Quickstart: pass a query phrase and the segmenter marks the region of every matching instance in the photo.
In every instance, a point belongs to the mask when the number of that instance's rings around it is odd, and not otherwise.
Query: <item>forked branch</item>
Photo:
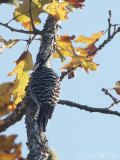
[[[82,105],[71,101],[65,100],[60,100],[58,103],[58,104],[65,105],[72,107],[79,108],[77,109],[84,110],[90,112],[90,113],[95,112],[106,114],[108,114],[115,115],[120,117],[120,113],[116,111],[112,111],[107,108],[96,108],[85,105]]]
[[[112,16],[111,11],[110,9],[109,14],[108,23],[108,27],[107,32],[108,30],[108,36],[106,40],[103,40],[105,41],[101,44],[99,46],[95,51],[87,56],[85,57],[89,57],[95,55],[97,51],[101,50],[107,43],[108,45],[108,41],[109,42],[113,39],[116,34],[120,32],[120,27],[117,28],[118,24],[112,25],[111,22],[111,14]],[[114,26],[114,30],[112,34],[111,33],[111,27]],[[106,33],[105,31],[104,35]]]

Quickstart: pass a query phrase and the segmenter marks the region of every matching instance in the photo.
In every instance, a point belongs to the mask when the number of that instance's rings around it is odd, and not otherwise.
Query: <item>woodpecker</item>
[[[60,79],[58,75],[54,72],[51,66],[51,57],[49,54],[46,59],[42,60],[41,61],[41,62],[37,64],[33,72],[33,74],[30,81],[30,90],[31,96],[37,107],[37,111],[35,115],[34,119],[37,120],[38,125],[42,130],[46,131],[46,126],[48,122],[49,119],[51,119],[53,111],[54,111],[56,105],[59,100],[60,90]]]

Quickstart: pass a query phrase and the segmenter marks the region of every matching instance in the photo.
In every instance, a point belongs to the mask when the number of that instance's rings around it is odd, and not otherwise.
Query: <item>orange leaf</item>
[[[79,4],[74,4],[72,5],[76,8],[78,8],[83,9],[81,8],[86,6],[85,5]]]
[[[9,113],[8,106],[8,105],[12,105],[12,102],[10,101],[11,99],[11,93],[12,95],[11,89],[13,86],[13,84],[11,83],[4,83],[0,85],[0,117],[5,115]]]
[[[63,42],[67,42],[71,40],[74,40],[75,38],[75,36],[74,35],[69,37],[68,35],[63,35],[65,36],[60,36],[59,35],[58,40]]]
[[[62,67],[62,72],[64,69],[68,70],[73,69],[71,68],[76,67],[76,70],[79,67],[83,69],[88,73],[89,73],[89,70],[99,70],[97,69],[98,63],[97,65],[94,61],[93,63],[93,59],[95,55],[87,57],[88,55],[92,53],[97,49],[95,45],[95,41],[96,43],[103,34],[103,31],[98,32],[100,33],[94,33],[91,37],[79,36],[78,37],[74,42],[79,43],[87,43],[87,45],[83,48],[78,47],[74,48],[72,44],[72,40],[74,40],[75,36],[73,36],[69,37],[67,34],[63,36],[58,36],[56,48],[56,53],[53,54],[53,58],[58,58],[60,57],[62,62],[66,60],[65,57],[72,57],[72,58],[67,64]],[[74,72],[69,75],[69,78],[75,77]]]
[[[21,160],[19,159],[24,160],[21,155],[21,149],[22,145],[21,143],[17,144],[14,142],[14,141],[17,136],[18,135],[12,135],[8,136],[2,135],[0,137],[0,160],[14,160],[16,159]]]
[[[73,6],[71,7],[83,9],[81,8],[86,5],[80,4],[82,3],[86,0],[64,0],[68,2]]]

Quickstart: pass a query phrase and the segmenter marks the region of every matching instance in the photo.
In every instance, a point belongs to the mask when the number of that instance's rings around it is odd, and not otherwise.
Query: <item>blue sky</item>
[[[56,109],[52,118],[47,128],[47,137],[49,141],[49,145],[54,148],[59,156],[59,160],[97,160],[101,159],[106,160],[116,160],[120,159],[120,126],[119,128],[120,121],[119,117],[97,113],[91,113],[74,108],[66,106],[57,105]],[[120,80],[120,34],[117,34],[113,40],[102,49],[94,59],[96,63],[100,64],[98,67],[98,71],[90,72],[89,74],[79,69],[77,71],[77,77],[70,80],[66,78],[62,81],[61,99],[70,100],[82,104],[94,107],[102,108],[110,106],[112,102],[110,98],[105,95],[101,90],[103,88],[112,88],[116,81]],[[108,27],[108,11],[111,10],[112,12],[112,23],[120,23],[120,0],[111,1],[113,0],[102,0],[98,1],[94,0],[86,0],[85,4],[86,6],[81,10],[76,10],[74,14],[70,12],[68,21],[63,21],[61,24],[62,29],[58,30],[60,35],[67,34],[70,36],[74,35],[78,36],[79,35],[89,36],[102,30],[105,31]],[[7,74],[13,70],[15,66],[13,63],[20,55],[24,50],[25,46],[25,42],[20,42],[11,49],[6,49],[0,56],[0,83],[6,82],[14,80],[15,76],[11,77],[7,77]],[[7,135],[14,134],[18,134],[17,142],[23,142],[23,148],[22,153],[24,157],[28,154],[26,143],[26,131],[23,117],[22,121],[11,127],[4,133]],[[14,7],[6,5],[0,5],[0,21],[5,23],[11,19],[13,15]],[[0,26],[0,33],[6,40],[18,38],[28,38],[28,35],[13,33],[6,29]],[[39,42],[35,42],[30,46],[30,51],[33,56],[33,60],[35,63],[35,58],[39,48]],[[60,60],[53,60],[52,66],[59,75],[60,73],[59,68],[61,68],[61,64]],[[21,27],[21,24],[12,21],[11,26],[16,27]],[[97,44],[97,47],[106,38],[106,34]],[[41,15],[42,22],[44,25],[46,15]],[[113,109],[120,111],[120,104]],[[110,92],[119,99],[119,96],[113,91]]]

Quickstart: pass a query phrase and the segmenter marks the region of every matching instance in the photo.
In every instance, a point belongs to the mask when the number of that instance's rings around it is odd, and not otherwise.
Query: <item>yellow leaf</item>
[[[91,62],[85,59],[86,58],[78,55],[74,55],[74,56],[69,63],[63,66],[62,69],[65,69],[69,70],[74,67],[86,68],[88,70],[98,70],[96,66],[99,64],[95,64],[97,63],[91,61]]]
[[[91,70],[95,71],[93,70],[97,71],[98,70],[96,66],[99,65],[94,62],[84,62],[86,63],[83,62],[84,67],[87,67],[85,68]]]
[[[2,53],[5,48],[10,48],[16,44],[19,40],[15,39],[16,40],[10,40],[8,41],[4,40],[2,36],[0,36],[0,42],[1,42],[3,46],[1,47],[0,48],[0,53]]]
[[[74,67],[76,67],[80,65],[84,60],[84,58],[78,55],[74,55],[74,56],[69,63],[63,66],[62,69],[67,69],[68,70]]]
[[[65,57],[72,57],[72,59],[67,64],[62,67],[62,72],[64,69],[69,70],[75,67],[77,69],[79,67],[83,69],[88,73],[90,69],[91,70],[99,70],[97,69],[98,63],[97,65],[94,61],[93,63],[93,59],[95,55],[95,54],[91,56],[87,57],[90,54],[96,51],[97,47],[96,49],[95,43],[103,34],[103,32],[101,31],[98,33],[96,33],[91,36],[92,37],[78,36],[78,38],[73,42],[80,43],[87,43],[86,47],[84,48],[76,47],[75,49],[72,44],[72,40],[76,37],[74,36],[69,37],[68,35],[60,36],[58,37],[57,42],[56,49],[56,53],[53,54],[53,58],[59,58],[60,56],[62,63],[65,59]],[[74,72],[69,75],[69,78],[75,77],[75,72]]]
[[[30,16],[29,11],[29,0],[22,0],[23,2],[24,3],[20,4],[18,8],[17,7],[14,13],[14,18],[17,22],[21,22],[24,27],[29,30],[30,30],[34,29],[32,28]],[[39,2],[39,0],[35,0],[31,2],[31,9],[32,17],[34,25],[37,25],[35,24],[40,25],[41,23],[41,21],[38,16],[39,16],[40,13],[43,12],[41,5]]]
[[[0,86],[0,117],[9,113],[9,109],[11,111],[13,111],[18,103],[24,98],[25,94],[25,88],[27,85],[29,81],[28,71],[32,70],[33,68],[32,57],[30,53],[28,52],[24,52],[20,57],[15,63],[17,64],[13,72],[12,72],[7,75],[11,76],[15,74],[17,74],[17,76],[15,80],[13,82],[9,83],[5,83],[1,85]],[[13,97],[11,100],[11,96],[13,95]]]
[[[86,57],[88,55],[88,51],[86,49],[77,47],[75,49],[77,53],[81,56]]]
[[[72,54],[73,53],[67,50],[62,50],[57,48],[57,50],[56,50],[57,52],[56,52],[53,54],[53,58],[59,58],[60,57],[60,54],[61,54],[62,56],[65,56],[65,57],[72,57],[74,55]],[[58,53],[58,51],[60,52]],[[59,54],[59,53],[61,53]]]
[[[16,105],[24,98],[25,94],[25,88],[27,85],[29,81],[28,71],[32,70],[33,68],[32,58],[31,54],[27,51],[28,52],[24,52],[20,57],[15,63],[16,63],[16,67],[13,72],[12,72],[7,75],[11,76],[15,74],[17,74],[17,76],[14,82],[12,82],[13,86],[11,90],[11,91],[13,95],[13,101],[14,103],[12,104]]]
[[[85,47],[87,48],[90,44],[94,43],[103,35],[103,31],[101,31],[98,33],[93,34],[91,37],[80,36],[82,35],[78,36],[77,40],[76,40],[73,42],[80,43],[85,43],[89,44]]]
[[[64,36],[58,36],[57,40],[56,49],[57,52],[53,54],[53,58],[59,58],[60,57],[60,53],[64,58],[64,56],[67,57],[73,57],[74,53],[74,48],[71,41],[72,40],[76,37],[74,36],[69,37],[66,33]],[[59,54],[58,52],[59,50]]]
[[[57,1],[53,0],[49,0],[45,1],[41,0],[33,0],[31,3],[31,11],[33,23],[35,26],[36,24],[39,25],[41,24],[41,21],[38,16],[39,16],[40,13],[46,12],[52,15],[58,20],[65,20],[69,18],[66,16],[69,12],[63,8],[69,3],[67,2],[58,3]],[[29,0],[22,0],[23,2],[23,3],[19,5],[19,7],[15,10],[14,14],[14,18],[17,22],[21,22],[24,27],[29,30],[30,30],[34,29],[32,27],[30,16],[29,9]]]
[[[69,13],[64,7],[69,3],[67,2],[62,2],[60,3],[54,0],[53,1],[53,3],[50,3],[48,7],[46,8],[46,12],[50,14],[56,18],[56,20],[67,20],[68,19],[67,14]]]

